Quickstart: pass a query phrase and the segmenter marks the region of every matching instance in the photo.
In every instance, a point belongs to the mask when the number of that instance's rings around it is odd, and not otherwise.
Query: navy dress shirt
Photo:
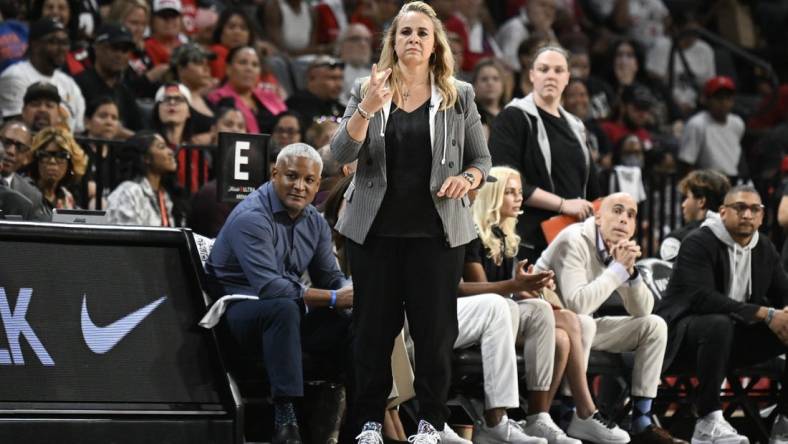
[[[291,219],[275,191],[271,182],[267,182],[246,198],[233,210],[219,233],[206,264],[206,272],[214,287],[218,286],[219,296],[233,294],[254,295],[264,299],[284,298],[301,300],[307,287],[300,282],[304,271],[308,271],[314,287],[325,289],[339,289],[345,283],[345,279],[337,264],[333,251],[330,228],[325,220],[312,205],[307,206],[295,220]]]

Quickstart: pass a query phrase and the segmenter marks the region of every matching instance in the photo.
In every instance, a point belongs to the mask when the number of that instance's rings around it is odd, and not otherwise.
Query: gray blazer
[[[474,102],[474,91],[470,84],[454,79],[458,94],[458,100],[455,106],[444,111],[439,111],[442,98],[433,80],[430,107],[430,133],[433,157],[430,179],[430,191],[445,232],[448,244],[452,247],[463,245],[476,238],[469,200],[465,197],[458,199],[438,198],[436,194],[447,177],[457,175],[471,167],[479,169],[485,178],[491,166],[491,161],[477,108]],[[349,136],[346,126],[361,99],[361,86],[365,78],[356,80],[342,121],[331,142],[332,153],[339,163],[348,163],[358,159],[358,164],[355,176],[344,196],[347,205],[335,228],[346,237],[359,244],[363,244],[384,198],[387,187],[385,144],[385,128],[391,106],[389,101],[370,121],[366,137],[363,142],[357,142]]]
[[[11,184],[11,189],[18,192],[30,200],[33,205],[32,220],[41,221],[51,221],[52,212],[44,203],[42,194],[34,185],[30,183],[26,177],[23,177],[16,173],[13,173],[13,178]]]

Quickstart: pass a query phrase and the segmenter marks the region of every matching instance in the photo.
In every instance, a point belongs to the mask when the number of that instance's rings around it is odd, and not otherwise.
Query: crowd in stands
[[[747,363],[784,352],[783,312],[788,280],[772,263],[777,256],[767,236],[782,241],[781,228],[788,228],[788,184],[780,182],[788,167],[788,59],[783,39],[788,10],[786,1],[757,2],[696,0],[427,0],[443,25],[454,77],[470,84],[492,166],[484,182],[472,206],[478,238],[466,246],[458,309],[459,331],[455,349],[481,343],[485,359],[485,424],[478,433],[480,441],[524,443],[628,442],[631,435],[597,411],[584,376],[590,350],[636,353],[631,391],[633,442],[680,442],[648,419],[662,369],[687,363],[694,354],[714,363],[697,368],[704,382],[697,433],[706,442],[744,442],[718,413],[722,365]],[[104,208],[110,224],[185,227],[219,242],[206,267],[215,279],[249,284],[223,288],[223,294],[258,294],[267,283],[249,278],[243,261],[275,269],[281,250],[265,257],[249,242],[247,211],[283,212],[282,202],[271,204],[286,182],[282,168],[298,161],[303,175],[319,173],[303,214],[309,222],[278,291],[324,307],[353,308],[349,251],[357,246],[335,229],[356,188],[354,173],[367,158],[335,158],[337,139],[353,144],[347,120],[361,111],[354,85],[371,74],[387,30],[406,0],[98,0],[0,0],[0,216],[49,222],[55,209]],[[216,146],[221,132],[268,134],[272,180],[239,207],[217,200]],[[685,269],[670,281],[666,298],[691,293],[696,303],[656,308],[633,264],[646,246],[630,240],[638,229],[658,233],[660,257]],[[661,192],[681,194],[681,227],[673,231],[643,222],[648,194],[667,183]],[[300,355],[281,354],[269,367],[286,376],[279,386],[287,399],[303,395]],[[505,409],[519,406],[515,346],[525,351],[529,414],[525,428],[508,421]],[[263,315],[249,315],[251,301],[230,304],[233,333],[243,343]],[[542,223],[559,214],[579,221],[554,239],[546,239]],[[307,320],[348,333],[350,319],[311,312]],[[597,310],[615,292],[622,298],[626,317],[597,316]],[[548,414],[554,398],[575,408],[556,425]],[[403,438],[396,415],[387,415],[382,430],[388,437]],[[728,233],[738,220],[750,217],[756,233]],[[464,442],[449,428],[434,424],[444,443]],[[734,357],[746,340],[766,343],[745,357]],[[297,282],[308,268],[312,284],[325,289],[310,294]],[[295,424],[293,412],[277,409],[277,424]],[[374,230],[396,229],[401,219],[394,213]],[[730,319],[767,322],[761,329],[732,325]],[[254,305],[257,312],[288,311],[275,298],[271,307]],[[284,339],[295,349],[301,345],[297,328]],[[725,246],[711,252],[701,244],[717,239]],[[779,442],[788,442],[788,418],[785,422]],[[553,78],[568,78],[566,85],[552,85]],[[724,305],[724,316],[707,304]],[[705,340],[724,331],[710,347]],[[752,58],[736,58],[740,47]],[[318,253],[323,263],[305,261]],[[781,262],[788,264],[788,241]],[[759,283],[748,275],[757,268]],[[598,209],[591,202],[606,197]]]

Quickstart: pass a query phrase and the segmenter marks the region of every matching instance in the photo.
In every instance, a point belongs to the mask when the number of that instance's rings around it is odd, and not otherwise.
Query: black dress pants
[[[699,415],[704,416],[713,411],[721,409],[720,386],[730,370],[760,363],[784,353],[788,350],[766,324],[761,322],[751,325],[735,322],[727,315],[721,314],[693,315],[689,321],[686,333],[677,355],[670,369],[680,371],[695,371],[699,381],[697,406]],[[783,411],[788,406],[787,400],[788,365],[782,377],[779,407]]]
[[[464,247],[449,248],[443,238],[408,238],[368,237],[363,246],[348,240],[348,250],[354,286],[354,306],[353,317],[355,392],[354,413],[358,430],[367,421],[382,423],[387,399],[392,387],[391,355],[395,338],[401,331],[406,313],[415,349],[415,393],[419,404],[420,418],[429,422],[438,430],[442,430],[448,414],[446,404],[451,378],[451,365],[452,349],[458,333],[456,299],[464,258]]]

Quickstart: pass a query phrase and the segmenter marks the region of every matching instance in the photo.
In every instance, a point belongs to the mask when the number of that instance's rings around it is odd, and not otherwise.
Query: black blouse
[[[432,165],[432,150],[429,126],[429,99],[419,107],[411,112],[404,112],[393,103],[386,126],[385,138],[387,189],[379,211],[369,233],[377,236],[418,238],[429,237],[443,237],[444,233],[430,190],[430,180]]]
[[[554,186],[554,193],[565,198],[585,198],[586,194],[584,188],[585,179],[588,175],[584,151],[564,117],[557,117],[537,107],[539,114],[543,121],[550,145],[550,149],[552,161],[552,175]]]
[[[496,282],[512,279],[515,259],[504,256],[501,265],[496,264],[489,256],[489,250],[484,246],[478,237],[466,245],[465,259],[465,263],[480,263],[484,270],[488,282]],[[502,250],[505,249],[506,238],[501,230],[497,229],[498,232],[493,231],[497,237],[502,240]]]

